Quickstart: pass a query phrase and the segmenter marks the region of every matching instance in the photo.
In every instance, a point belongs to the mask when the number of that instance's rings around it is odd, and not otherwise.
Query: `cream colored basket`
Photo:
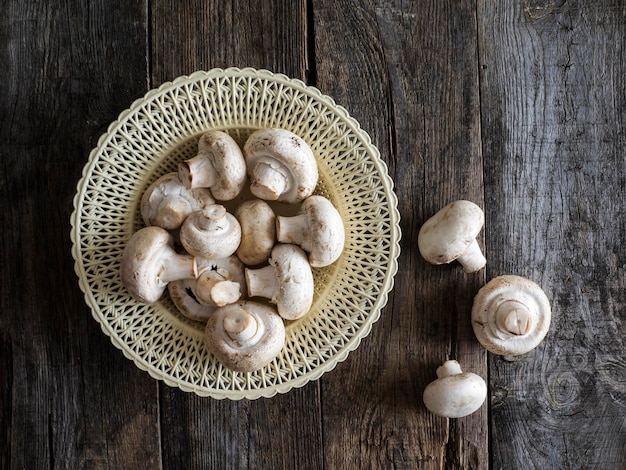
[[[71,222],[75,269],[87,303],[102,329],[117,347],[140,368],[169,385],[204,396],[233,399],[269,397],[315,380],[345,358],[370,331],[387,299],[397,268],[400,234],[397,201],[387,169],[377,150],[359,124],[329,97],[297,80],[262,70],[230,68],[195,73],[164,84],[135,102],[112,123],[91,154],[77,188]],[[203,326],[180,315],[167,294],[155,304],[145,305],[132,300],[121,283],[118,266],[128,238],[141,226],[138,203],[146,188],[162,174],[175,170],[178,162],[194,155],[200,135],[210,129],[223,130],[231,134],[241,146],[252,130],[268,127],[285,128],[299,135],[309,143],[318,161],[320,181],[315,193],[328,197],[342,215],[346,230],[346,246],[341,258],[328,268],[314,269],[315,295],[312,311],[305,318],[286,324],[286,343],[279,357],[262,369],[253,373],[235,373],[216,361],[203,343]]]

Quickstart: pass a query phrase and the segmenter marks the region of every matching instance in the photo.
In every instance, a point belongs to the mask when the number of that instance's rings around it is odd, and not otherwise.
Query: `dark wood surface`
[[[270,2],[226,1],[6,1],[0,19],[0,189],[2,209],[0,336],[0,464],[2,469],[81,468],[282,468],[314,469],[377,468],[626,469],[626,210],[626,3],[622,1],[457,0],[412,2],[303,0]],[[380,319],[358,349],[320,380],[270,399],[233,401],[202,398],[167,386],[139,370],[114,347],[89,312],[74,274],[69,223],[75,189],[88,155],[110,122],[150,88],[196,70],[231,66],[264,68],[300,79],[336,98],[372,137],[396,184],[403,235],[396,284]],[[502,274],[521,274],[542,285],[553,305],[553,324],[544,342],[533,352],[514,358],[488,355],[475,339],[468,318],[474,294],[487,280]],[[420,225],[443,205],[458,198],[471,199],[485,209],[486,225],[479,238],[489,262],[486,269],[468,276],[457,265],[431,266],[420,257],[416,240]],[[451,357],[489,381],[489,399],[478,412],[455,421],[428,414],[420,398],[439,363]]]

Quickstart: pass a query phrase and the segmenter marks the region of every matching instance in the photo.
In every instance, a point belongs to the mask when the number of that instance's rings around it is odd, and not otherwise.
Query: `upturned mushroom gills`
[[[252,133],[246,141],[243,150],[244,157],[250,182],[250,190],[257,198],[294,204],[302,201],[312,194],[317,184],[319,174],[315,157],[310,147],[301,137],[285,129],[261,129]]]
[[[226,313],[223,320],[224,329],[229,338],[236,341],[245,341],[250,339],[256,335],[259,325],[256,318],[247,311],[241,308],[236,309],[233,309]]]
[[[177,173],[169,173],[164,175],[148,187],[142,196],[140,207],[143,222],[148,226],[156,225],[167,230],[177,230],[188,215],[204,206],[215,202],[209,190],[201,188],[193,189],[187,189],[179,179]]]
[[[458,200],[447,205],[426,221],[421,228],[418,237],[418,247],[424,259],[430,263],[436,265],[450,263],[455,260],[461,264],[465,272],[470,273],[478,271],[486,265],[486,260],[480,249],[476,238],[484,224],[484,214],[481,208],[470,201]]]
[[[251,297],[259,296],[267,299],[276,306],[279,315],[283,318],[289,320],[294,320],[304,317],[309,311],[312,305],[314,288],[312,271],[304,251],[296,245],[286,244],[278,244],[273,248],[269,262],[269,266],[257,269],[246,269],[245,274],[248,293]]]
[[[140,302],[147,303],[155,302],[160,298],[169,282],[178,280],[195,278],[197,274],[197,265],[194,257],[186,254],[178,254],[174,248],[174,240],[172,235],[164,229],[157,226],[143,227],[133,234],[126,246],[121,260],[120,271],[122,282],[133,298]]]
[[[207,305],[199,302],[198,298],[195,292],[196,284],[196,279],[184,279],[170,282],[167,287],[170,297],[176,307],[181,314],[190,319],[195,321],[206,322],[218,306],[215,305]]]
[[[341,215],[328,199],[318,195],[313,195],[304,200],[301,206],[300,213],[295,216],[276,216],[276,226],[277,240],[282,243],[299,245],[307,254],[310,265],[314,267],[324,267],[330,265],[338,259],[343,251],[345,243],[345,231]]]
[[[527,353],[539,345],[548,332],[551,320],[551,309],[549,301],[542,289],[535,283],[523,277],[511,275],[503,275],[493,279],[480,289],[474,299],[471,316],[473,330],[479,342],[489,351],[495,354],[513,356]]]
[[[196,211],[189,215],[182,225],[179,236],[182,245],[191,255],[201,258],[212,259],[225,258],[235,253],[241,240],[241,228],[236,218],[231,214],[227,212],[224,206],[218,204],[206,205],[201,211]]]
[[[178,170],[178,175],[180,179],[187,188],[208,188],[216,199],[226,201],[234,199],[244,187],[246,179],[246,164],[240,148],[233,138],[223,131],[211,131],[202,135],[198,144],[198,153],[195,157],[179,163]]]
[[[423,402],[427,409],[436,415],[449,418],[460,418],[475,412],[483,405],[487,395],[487,387],[485,381],[476,374],[462,371],[460,364],[454,360],[447,360],[436,371],[437,379],[429,384],[423,392]]]

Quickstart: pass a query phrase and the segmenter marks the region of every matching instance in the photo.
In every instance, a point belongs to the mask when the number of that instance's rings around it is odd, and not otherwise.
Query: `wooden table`
[[[626,469],[626,190],[626,2],[620,0],[572,1],[513,0],[361,1],[290,0],[281,2],[128,0],[75,1],[5,1],[1,14],[0,177],[2,212],[0,339],[0,448],[2,469],[81,468],[253,468],[326,469],[378,468]],[[77,283],[70,251],[70,218],[75,187],[90,150],[117,115],[150,89],[192,71],[231,66],[263,68],[301,79],[331,96],[357,119],[378,147],[396,185],[403,234],[396,285],[379,321],[359,348],[321,379],[270,399],[233,401],[204,398],[166,386],[138,369],[113,346],[92,317]],[[541,284],[553,305],[553,324],[544,342],[534,351],[514,358],[487,354],[474,338],[469,317],[473,296],[486,281],[501,274],[519,274]],[[446,203],[460,198],[472,200],[485,209],[486,225],[479,238],[489,263],[485,270],[468,276],[457,265],[431,266],[422,259],[416,245],[420,225]],[[428,413],[420,400],[425,386],[435,378],[435,368],[449,357],[489,380],[489,399],[479,411],[466,418],[447,420]]]

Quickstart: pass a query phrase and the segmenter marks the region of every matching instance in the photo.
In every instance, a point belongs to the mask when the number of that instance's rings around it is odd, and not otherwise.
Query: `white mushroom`
[[[275,200],[287,203],[296,203],[301,201],[312,194],[318,180],[318,170],[316,160],[310,147],[302,138],[292,132],[282,129],[262,129],[251,133],[244,146],[243,152],[251,185],[250,189],[253,195],[264,200]]]
[[[279,315],[284,319],[293,320],[303,317],[309,312],[313,299],[314,288],[312,272],[305,253],[302,249],[294,245],[286,244],[277,244],[272,250],[268,266],[257,269],[245,269],[245,275],[249,297],[262,297],[268,299],[271,303],[276,304]]]
[[[246,165],[241,150],[233,138],[223,131],[211,131],[202,135],[198,144],[198,154],[194,157],[178,164],[178,174],[181,181],[189,188],[209,188],[216,199],[226,201],[234,199],[242,190],[246,181]]]
[[[478,410],[486,399],[487,389],[485,381],[479,376],[473,373],[463,372],[458,362],[454,360],[447,360],[436,370],[437,379],[426,386],[423,395],[423,402],[427,409],[439,416],[451,418],[458,418],[466,416]]]
[[[276,222],[277,240],[282,243],[296,244],[307,252],[310,265],[314,267],[323,267],[331,264],[338,259],[344,249],[345,239],[345,232],[342,219],[336,208],[324,196],[314,195],[305,199],[301,206],[300,213],[295,216],[278,216]]]
[[[206,205],[202,210],[196,211],[189,215],[182,225],[180,231],[180,242],[188,253],[199,258],[212,259],[225,258],[235,253],[241,240],[241,228],[235,217],[227,211],[225,207],[219,204]]]
[[[473,330],[479,342],[490,352],[501,355],[519,355],[528,352],[536,347],[544,338],[548,332],[551,320],[551,309],[549,300],[542,289],[535,283],[523,277],[511,275],[503,275],[493,279],[480,289],[474,299],[471,316]]]
[[[269,257],[272,249],[276,241],[276,216],[269,204],[262,200],[258,199],[252,199],[242,203],[235,211],[235,216],[239,222],[242,233],[241,242],[237,250],[237,254],[240,260],[246,264],[251,266],[258,265],[265,262]]]
[[[205,204],[211,204],[215,202],[209,190],[204,188],[187,189],[180,180],[177,173],[169,173],[162,176],[149,186],[142,196],[140,206],[141,215],[145,225],[150,226],[156,225],[167,230],[173,230],[178,229],[187,216],[194,211],[201,209]]]
[[[160,298],[169,282],[181,279],[195,278],[197,273],[197,266],[194,258],[187,254],[179,254],[175,251],[173,236],[166,230],[156,226],[142,228],[133,234],[126,246],[122,255],[120,272],[122,282],[133,298],[140,302],[147,303],[155,302]]]
[[[171,282],[167,285],[170,297],[177,308],[184,316],[197,321],[205,321],[210,317],[217,307],[238,301],[245,293],[245,283],[244,266],[236,256],[231,256],[227,258],[215,260],[196,259],[198,275],[196,279],[187,279]]]
[[[237,256],[233,255],[225,258],[214,260],[197,259],[198,270],[198,274],[194,291],[200,303],[211,305],[222,306],[236,302],[241,296],[245,294],[245,268],[243,264]]]
[[[486,261],[481,251],[476,238],[484,224],[484,214],[481,208],[470,201],[458,200],[447,205],[424,223],[418,235],[418,244],[421,255],[430,263],[437,265],[451,262],[457,260],[463,267],[465,271],[469,273],[478,271],[485,266]]]
[[[215,357],[225,366],[237,372],[252,372],[262,368],[278,356],[285,342],[285,329],[283,321],[272,307],[257,302],[247,301],[240,301],[235,303],[216,309],[207,322],[205,333],[206,345]]]

